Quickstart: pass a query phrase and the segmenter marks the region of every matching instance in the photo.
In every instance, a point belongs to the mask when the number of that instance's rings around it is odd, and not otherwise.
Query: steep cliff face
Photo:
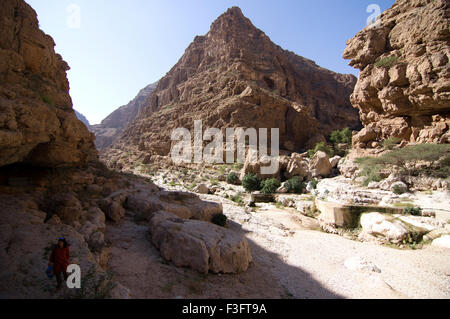
[[[115,142],[120,135],[127,126],[134,121],[143,109],[148,99],[156,87],[157,83],[152,83],[141,90],[135,98],[126,105],[122,106],[113,112],[102,121],[101,124],[90,126],[91,131],[95,133],[96,139],[95,144],[99,150],[109,147],[114,142]]]
[[[375,147],[382,140],[393,137],[410,142],[450,143],[450,63],[450,3],[445,0],[398,0],[391,8],[381,15],[380,25],[372,28],[365,28],[347,43],[344,58],[351,59],[350,65],[362,70],[351,98],[352,104],[359,109],[361,120],[365,127],[354,139],[355,146],[360,148]]]
[[[284,50],[275,44],[260,30],[253,26],[237,7],[233,7],[221,16],[213,23],[209,32],[204,36],[197,36],[189,46],[180,60],[159,82],[149,100],[141,118],[129,127],[118,142],[113,147],[117,149],[128,149],[137,146],[141,152],[166,156],[170,151],[171,143],[170,138],[172,130],[179,127],[192,129],[194,120],[202,120],[204,127],[213,127],[223,129],[230,127],[279,128],[281,147],[291,151],[303,149],[312,145],[332,130],[349,126],[354,128],[360,125],[358,115],[349,102],[349,96],[353,90],[356,79],[353,75],[338,74],[317,66],[314,62]]]
[[[97,155],[93,142],[94,137],[76,117],[72,107],[72,103],[69,93],[69,84],[65,74],[69,68],[67,64],[54,50],[55,43],[52,38],[41,31],[38,26],[38,22],[35,11],[23,1],[17,0],[5,0],[0,2],[0,166],[20,162],[47,167],[70,166],[77,166],[85,164],[90,160],[95,159]]]

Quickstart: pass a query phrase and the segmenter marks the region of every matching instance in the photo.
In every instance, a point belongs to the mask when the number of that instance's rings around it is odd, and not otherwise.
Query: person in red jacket
[[[60,290],[62,282],[61,273],[66,281],[68,276],[67,273],[67,268],[69,264],[70,254],[69,246],[65,238],[59,238],[58,243],[53,250],[50,257],[49,262],[49,266],[53,265],[53,272],[56,278],[57,282],[57,289]]]

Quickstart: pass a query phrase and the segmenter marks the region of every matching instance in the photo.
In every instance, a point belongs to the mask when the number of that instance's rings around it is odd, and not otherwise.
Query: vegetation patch
[[[375,66],[378,67],[389,68],[398,63],[399,57],[395,56],[388,56],[390,57],[381,58],[377,61],[375,62]]]
[[[226,179],[227,183],[234,185],[238,185],[239,183],[239,178],[236,173],[232,172],[228,174]]]
[[[384,148],[384,149],[388,150],[392,150],[393,148],[399,144],[400,144],[401,140],[398,138],[394,137],[392,138],[391,138],[384,140],[382,144]]]
[[[261,184],[262,186],[261,192],[264,194],[272,194],[276,192],[276,191],[281,185],[280,181],[274,178],[270,178],[270,179],[263,180]]]
[[[245,175],[242,181],[242,184],[244,188],[247,192],[257,191],[261,189],[261,181],[259,177],[255,174],[251,173],[249,173]]]
[[[305,185],[300,179],[298,176],[293,177],[295,178],[290,179],[284,183],[284,186],[286,190],[288,193],[292,193],[301,194],[305,189]]]
[[[327,142],[321,142],[317,143],[313,149],[308,150],[308,153],[311,159],[318,151],[323,151],[330,157],[337,155],[341,156],[345,156],[347,152],[347,149],[342,149],[340,145],[344,144],[351,145],[352,141],[352,132],[349,128],[345,128],[341,130],[336,130],[331,133],[327,138]]]
[[[389,166],[395,166],[399,167],[403,174],[411,176],[417,176],[422,175],[440,178],[448,178],[450,171],[450,144],[418,144],[399,149],[393,150],[378,157],[365,157],[356,159],[354,162],[358,164],[361,171],[360,176],[366,176],[364,183],[366,185],[372,181],[380,181],[383,179],[380,173],[382,168]],[[416,164],[421,161],[430,163],[427,168],[416,168]]]

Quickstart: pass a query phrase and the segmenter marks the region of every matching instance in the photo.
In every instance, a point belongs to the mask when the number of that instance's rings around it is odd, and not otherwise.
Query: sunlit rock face
[[[354,138],[355,146],[361,148],[372,147],[373,142],[395,137],[410,142],[427,143],[450,143],[449,127],[450,123],[450,66],[449,62],[450,52],[450,3],[445,0],[399,0],[389,9],[381,15],[378,26],[367,27],[347,42],[343,58],[350,59],[350,65],[362,70],[351,98],[352,103],[359,111],[362,122],[366,128]]]
[[[180,127],[192,129],[194,120],[203,120],[203,126],[224,129],[228,127],[261,128],[280,128],[280,148],[291,151],[302,150],[324,139],[324,135],[336,129],[347,127],[356,128],[360,127],[357,110],[352,107],[349,98],[357,79],[352,75],[335,73],[318,66],[312,61],[285,50],[274,44],[262,31],[258,29],[244,16],[239,8],[233,7],[215,21],[206,35],[196,37],[179,61],[159,82],[138,119],[128,127],[113,148],[127,152],[138,148],[143,154],[168,155],[171,148],[171,131]]]

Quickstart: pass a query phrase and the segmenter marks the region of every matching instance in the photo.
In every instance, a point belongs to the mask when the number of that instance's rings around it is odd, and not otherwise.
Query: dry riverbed
[[[108,267],[118,281],[130,289],[132,298],[450,298],[450,250],[428,245],[418,250],[401,249],[364,242],[360,242],[320,231],[311,229],[295,209],[280,208],[269,204],[265,204],[253,211],[245,208],[221,196],[213,195],[200,195],[204,199],[223,203],[223,213],[229,217],[228,228],[244,233],[250,244],[253,260],[248,271],[235,275],[214,274],[202,275],[187,268],[178,268],[163,260],[149,239],[147,223],[135,223],[130,216],[117,225],[110,224],[106,229],[106,239],[111,242],[111,257]],[[180,187],[159,184],[172,189]]]

